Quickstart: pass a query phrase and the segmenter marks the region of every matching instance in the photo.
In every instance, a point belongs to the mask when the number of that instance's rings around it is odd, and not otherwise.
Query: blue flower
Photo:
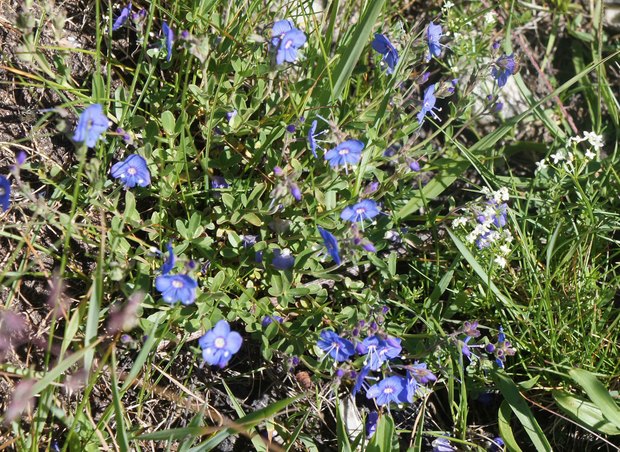
[[[426,384],[432,381],[436,381],[437,377],[428,369],[426,363],[416,363],[407,367],[407,369],[411,374],[417,381],[418,383],[422,384]]]
[[[415,396],[420,386],[417,380],[412,376],[410,372],[407,372],[407,376],[405,382],[405,390],[406,398],[409,403],[413,403],[415,399]]]
[[[168,251],[168,257],[166,261],[164,263],[161,268],[161,272],[163,276],[169,273],[173,268],[175,264],[176,259],[175,256],[171,242],[168,242],[166,246]]]
[[[293,267],[295,261],[295,257],[291,254],[290,250],[286,249],[282,250],[276,249],[273,252],[273,258],[271,263],[273,267],[279,270],[287,270]]]
[[[365,146],[363,142],[356,140],[347,140],[327,152],[324,157],[332,167],[345,166],[345,170],[347,170],[347,164],[354,165],[360,161],[362,151]]]
[[[339,255],[338,242],[334,235],[329,232],[321,227],[318,227],[319,232],[323,239],[325,245],[329,253],[336,265],[341,265],[341,259]]]
[[[431,21],[427,28],[426,38],[429,49],[429,55],[427,55],[426,62],[430,61],[432,57],[439,57],[441,53],[441,45],[439,41],[442,35],[442,29],[441,25],[436,25]]]
[[[396,65],[397,65],[399,59],[398,52],[389,40],[385,35],[379,33],[375,33],[375,37],[371,45],[374,50],[383,55],[382,62],[387,65],[387,70],[388,74],[392,74]]]
[[[280,40],[276,55],[276,62],[279,66],[285,62],[296,62],[299,48],[304,45],[307,39],[305,34],[300,29],[293,28],[285,33]]]
[[[342,212],[340,216],[342,220],[353,222],[362,222],[367,219],[371,219],[378,215],[380,212],[375,201],[367,199],[359,202],[351,206],[347,206]]]
[[[509,76],[515,74],[516,64],[514,54],[508,55],[503,55],[496,60],[495,65],[492,70],[492,75],[496,80],[500,88],[504,86],[507,82]]]
[[[445,438],[437,438],[431,443],[432,447],[433,445],[432,452],[453,452],[457,450],[451,445],[451,444],[449,440]]]
[[[317,144],[316,137],[319,135],[315,134],[318,122],[317,120],[314,120],[311,124],[308,134],[307,139],[310,149],[315,158],[317,157],[317,153],[316,151],[317,147],[322,148]]]
[[[337,334],[330,330],[323,330],[320,334],[320,338],[317,343],[318,347],[337,362],[342,362],[347,360],[355,353],[355,349],[353,343],[346,339],[342,338]]]
[[[103,112],[103,107],[99,104],[93,104],[83,110],[80,116],[76,130],[72,138],[76,142],[84,142],[88,148],[93,148],[100,137],[108,128],[109,123],[107,117]]]
[[[271,45],[275,48],[279,47],[280,42],[286,33],[294,28],[292,22],[288,20],[281,20],[274,23],[271,31],[272,35]]]
[[[359,392],[362,387],[368,387],[368,385],[369,384],[365,383],[365,380],[368,375],[370,371],[370,367],[364,366],[356,377],[354,386],[352,390],[352,395],[354,396]]]
[[[439,120],[439,118],[435,112],[434,113],[435,108],[436,98],[434,95],[435,87],[435,83],[426,88],[424,93],[424,97],[422,106],[421,110],[417,115],[417,119],[419,124],[423,124],[422,123],[426,114],[429,113],[434,119]]]
[[[379,383],[372,386],[368,389],[366,394],[369,399],[374,399],[377,404],[381,406],[387,405],[391,402],[397,403],[397,404],[406,402],[406,397],[404,389],[404,379],[399,376],[393,376],[382,379]]]
[[[357,350],[359,354],[367,355],[364,361],[364,365],[370,369],[375,371],[379,369],[385,361],[398,357],[403,348],[400,345],[401,340],[397,338],[391,337],[384,339],[377,335],[375,335],[365,339],[358,345]]]
[[[137,154],[132,154],[124,160],[113,165],[110,172],[111,176],[119,180],[124,184],[126,188],[132,188],[136,186],[145,187],[149,185],[151,181],[150,174],[146,161],[143,157]]]
[[[127,6],[122,9],[119,15],[115,20],[113,24],[112,31],[116,31],[118,29],[123,26],[128,19],[131,13],[132,8],[132,4],[130,1]]]
[[[266,327],[275,321],[276,322],[281,324],[284,320],[281,316],[275,315],[271,315],[273,316],[264,316],[261,322],[262,327]]]
[[[7,211],[9,209],[10,201],[11,185],[9,180],[4,176],[0,176],[0,207],[2,207],[3,211]]]
[[[366,423],[365,425],[366,429],[366,433],[367,439],[370,439],[375,433],[377,428],[377,424],[379,417],[379,415],[377,411],[371,411],[368,415],[366,419]]]
[[[164,35],[166,45],[167,53],[166,60],[168,63],[171,59],[172,53],[172,49],[174,38],[174,33],[172,29],[168,25],[165,20],[162,25],[162,31]]]
[[[154,282],[157,290],[162,293],[163,299],[166,303],[174,304],[178,301],[185,305],[189,305],[194,303],[196,295],[197,282],[194,279],[187,275],[159,275]]]
[[[216,323],[214,328],[206,332],[199,340],[199,345],[202,349],[202,354],[204,361],[210,365],[216,365],[222,368],[226,366],[233,355],[239,351],[243,341],[241,335],[235,331],[231,331],[228,322],[221,320]]]
[[[224,177],[218,176],[212,176],[211,179],[211,187],[214,189],[221,189],[228,188],[229,186],[228,182],[226,181]]]

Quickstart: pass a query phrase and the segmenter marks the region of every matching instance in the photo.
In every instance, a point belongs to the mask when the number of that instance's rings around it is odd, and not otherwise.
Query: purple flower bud
[[[372,242],[368,241],[367,241],[362,244],[362,248],[367,251],[370,252],[374,253],[377,251]]]
[[[353,329],[351,333],[352,336],[355,337],[359,336],[360,332],[359,328],[357,327],[353,328]]]
[[[366,324],[365,320],[360,320],[358,323],[359,328],[364,328]]]
[[[292,367],[296,367],[300,362],[299,358],[296,356],[292,356],[290,360],[290,364]]]
[[[228,112],[226,113],[226,117],[229,122],[233,120],[236,115],[237,117],[238,111],[235,109],[230,112]]]
[[[185,30],[183,30],[183,32],[182,30],[179,36],[181,38],[179,39],[186,40],[190,38],[190,34],[189,31]]]
[[[186,265],[189,270],[194,270],[196,267],[196,262],[193,260],[189,260]]]
[[[287,124],[286,131],[289,133],[294,133],[296,131],[296,127],[295,124],[289,124],[288,126]]]
[[[412,171],[417,172],[421,171],[420,170],[420,165],[418,161],[417,160],[413,160],[413,161],[409,163],[409,167]]]
[[[485,351],[488,353],[493,353],[495,350],[495,345],[488,343],[485,347]]]
[[[428,71],[424,73],[423,73],[420,79],[419,84],[425,84],[428,80],[430,76],[430,72]]]
[[[301,201],[302,197],[302,194],[299,188],[296,184],[292,183],[291,183],[289,187],[292,195],[297,201]]]
[[[266,316],[262,318],[261,325],[264,327],[266,327],[275,321],[276,322],[281,324],[282,323],[284,319],[281,317],[277,315],[273,315],[271,316]]]
[[[123,343],[128,344],[126,343],[131,343],[133,340],[131,336],[127,334],[124,334],[120,336],[120,341]]]
[[[257,251],[255,254],[255,263],[260,264],[264,263],[263,262],[263,251]]]
[[[497,112],[501,111],[503,107],[503,103],[501,102],[497,102],[496,104],[495,102],[494,108],[495,112]]]
[[[344,376],[345,372],[344,370],[339,368],[339,369],[336,370],[335,374],[338,379],[340,379]]]
[[[494,41],[492,45],[493,50],[498,50],[500,46],[500,41],[498,40],[496,41]]]
[[[388,313],[390,308],[387,306],[383,306],[382,308],[382,312],[384,315]]]
[[[24,164],[26,160],[27,156],[27,154],[23,151],[19,151],[16,157],[16,164],[18,167]]]
[[[273,170],[275,175],[278,177],[282,177],[284,174],[283,170],[279,166],[275,166]]]
[[[349,370],[348,378],[353,379],[353,380],[357,378],[357,372],[355,370],[351,370],[350,372]]]
[[[365,195],[369,195],[377,191],[379,187],[379,183],[378,181],[374,181],[365,187],[364,192]]]

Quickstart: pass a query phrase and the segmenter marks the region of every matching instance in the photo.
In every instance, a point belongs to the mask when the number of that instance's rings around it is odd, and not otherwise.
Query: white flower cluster
[[[496,191],[492,191],[484,187],[482,191],[486,197],[486,201],[468,209],[468,213],[454,219],[452,225],[455,230],[464,230],[468,224],[474,228],[464,237],[469,244],[475,244],[479,250],[489,249],[494,258],[494,262],[503,269],[507,264],[506,256],[511,252],[509,245],[514,238],[506,227],[508,207],[506,203],[509,199],[508,189],[503,187]]]
[[[585,158],[589,161],[595,159],[598,153],[604,145],[603,136],[593,132],[584,132],[583,137],[578,136],[569,138],[567,144],[570,146],[587,141],[589,146],[584,154]],[[549,156],[555,166],[561,162],[565,162],[565,169],[572,171],[574,168],[575,154],[569,150],[559,150]],[[544,159],[536,163],[536,172],[541,171],[548,167],[548,162]]]

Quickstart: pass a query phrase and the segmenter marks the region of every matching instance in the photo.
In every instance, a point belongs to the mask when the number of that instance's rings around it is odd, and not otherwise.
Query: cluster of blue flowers
[[[143,8],[132,14],[132,4],[130,1],[121,11],[118,16],[114,19],[112,27],[112,32],[116,31],[128,23],[130,18],[131,18],[134,25],[137,31],[141,32],[144,26],[147,15],[147,10]],[[166,49],[166,61],[170,62],[172,56],[174,40],[175,36],[173,31],[169,26],[165,20],[162,23],[161,31],[163,36]]]
[[[360,328],[366,324],[362,323],[359,327],[354,329],[351,335],[351,339],[341,336],[331,330],[322,330],[316,346],[325,353],[324,358],[329,357],[334,360],[334,364],[347,362],[356,355],[364,356],[363,367],[359,372],[353,370],[349,371],[349,377],[355,381],[352,391],[353,395],[365,388],[367,399],[374,399],[377,405],[389,407],[390,403],[400,404],[413,402],[422,391],[422,387],[437,380],[436,376],[428,369],[426,363],[417,363],[406,365],[393,365],[394,369],[400,369],[401,373],[396,372],[389,366],[390,362],[400,357],[402,351],[401,339],[389,335],[379,330],[376,324],[371,324],[366,338],[360,341],[358,337],[360,333]],[[380,372],[383,378],[372,377],[370,372]],[[370,379],[379,380],[376,384],[371,385],[365,381]]]

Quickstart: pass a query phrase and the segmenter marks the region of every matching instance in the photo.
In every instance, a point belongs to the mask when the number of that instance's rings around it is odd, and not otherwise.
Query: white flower
[[[511,243],[513,241],[513,237],[510,231],[506,229],[504,229],[504,239],[507,243]]]
[[[510,248],[506,245],[501,245],[500,248],[500,252],[504,255],[506,255],[510,253]]]
[[[495,16],[494,12],[490,11],[486,13],[484,17],[485,19],[485,24],[491,24],[495,23]]]
[[[536,162],[536,172],[541,171],[548,167],[548,166],[545,159],[539,160],[541,161]]]
[[[590,149],[588,149],[585,154],[585,157],[589,160],[591,160],[595,158],[596,156],[596,154]]]
[[[550,155],[550,157],[553,161],[553,163],[557,165],[558,163],[559,162],[565,159],[563,152],[560,150],[555,154]]]
[[[468,220],[466,217],[460,216],[462,217],[457,217],[452,223],[453,228],[457,228],[466,224],[467,224]]]
[[[572,152],[568,152],[567,155],[567,160],[570,164],[571,163],[574,161],[574,154]]]
[[[592,146],[597,150],[601,149],[602,148],[604,144],[602,135],[599,135],[594,132],[584,132],[584,139],[587,139],[591,146]]]
[[[455,4],[451,1],[449,0],[445,2],[443,6],[444,9],[447,10],[451,9],[454,5]]]
[[[499,267],[504,268],[506,267],[507,263],[506,259],[504,257],[500,256],[496,256],[494,260],[494,261]]]

